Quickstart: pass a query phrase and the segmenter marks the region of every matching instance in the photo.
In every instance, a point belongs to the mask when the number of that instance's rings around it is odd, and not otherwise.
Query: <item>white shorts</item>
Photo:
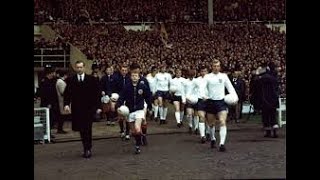
[[[138,110],[129,114],[128,122],[133,122],[137,119],[144,119],[145,117],[145,115],[144,110]]]

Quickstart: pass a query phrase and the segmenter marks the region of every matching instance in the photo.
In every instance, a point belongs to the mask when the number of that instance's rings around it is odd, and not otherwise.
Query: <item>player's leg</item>
[[[163,114],[164,124],[166,124],[166,120],[168,111],[168,106],[170,102],[170,96],[169,92],[165,92],[163,98],[163,107],[162,105],[163,109]]]
[[[147,143],[148,145],[146,136],[147,134],[147,120],[145,117],[143,120],[142,118],[141,126],[141,130],[142,134],[141,132],[142,145],[147,145]],[[146,112],[145,110],[144,113]]]
[[[180,119],[181,127],[183,124],[184,116],[185,112],[184,114],[185,110],[185,105],[184,102],[183,104],[181,100],[180,107]]]
[[[215,132],[215,128],[216,118],[215,114],[214,114],[211,112],[207,112],[207,116],[206,120],[209,127],[210,138],[211,144],[211,148],[215,148],[216,141]]]
[[[193,124],[193,112],[194,112],[191,106],[192,105],[188,105],[186,111],[187,115],[185,116],[187,116],[187,120],[189,128],[187,129],[189,129],[189,133],[192,134]]]
[[[206,139],[205,134],[205,122],[206,120],[205,115],[206,117],[206,112],[202,110],[198,110],[199,120],[199,130],[201,141],[201,143],[205,143]]]
[[[194,133],[197,134],[199,134],[199,117],[196,105],[193,105],[194,109],[193,107],[194,111],[193,115],[194,113],[193,120],[194,124],[192,125],[194,125],[193,130],[194,128]]]
[[[123,138],[125,137],[124,128],[124,118],[123,116],[119,114],[115,114],[116,112],[115,108],[116,102],[112,101],[110,103],[110,119],[115,119],[117,116],[118,124],[119,122],[120,133],[120,137]]]
[[[154,120],[157,121],[158,121],[159,107],[159,99],[158,101],[157,97],[155,97],[153,102],[154,106],[153,117],[154,115]]]
[[[165,121],[163,111],[164,110],[163,106],[164,102],[162,101],[164,101],[163,97],[163,93],[159,92],[157,92],[159,107],[160,124],[164,124],[164,119]]]
[[[219,132],[220,140],[219,147],[219,151],[223,152],[223,151],[227,150],[225,148],[225,142],[227,134],[227,129],[226,122],[227,116],[227,112],[226,110],[222,110],[217,113],[217,117],[220,127]]]
[[[101,118],[104,120],[106,120],[106,125],[109,126],[110,124],[110,119],[108,119],[108,113],[109,109],[108,108],[108,104],[106,103],[102,103],[101,108],[102,106]]]
[[[177,125],[180,129],[181,125],[180,120],[180,102],[176,100],[172,102],[174,103],[173,104],[175,109],[175,116],[177,124]]]
[[[139,111],[135,111],[135,115],[134,130],[134,136],[136,141],[135,148],[135,153],[138,154],[141,152],[140,147],[142,144],[142,127],[141,129],[142,122],[144,118],[145,115],[143,110],[137,110]]]
[[[199,99],[197,105],[198,114],[199,118],[199,130],[201,141],[201,143],[205,143],[206,139],[205,133],[206,127],[206,101],[205,101],[201,99]]]

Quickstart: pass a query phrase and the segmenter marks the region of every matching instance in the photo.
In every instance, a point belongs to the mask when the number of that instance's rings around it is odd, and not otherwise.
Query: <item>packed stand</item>
[[[34,42],[34,49],[37,50],[42,49],[40,48],[53,49],[57,49],[69,51],[70,50],[70,46],[69,45],[64,39],[58,38],[57,38],[53,40],[46,40],[45,38],[41,38],[39,39],[35,39]]]
[[[213,11],[214,15],[213,16],[216,21],[281,21],[286,19],[285,0],[220,0],[213,3]]]
[[[53,21],[60,19],[69,22],[78,24],[91,21],[100,22],[149,22],[161,21],[172,22],[190,22],[194,21],[201,22],[207,22],[208,18],[208,1],[188,0],[190,1],[180,0],[162,0],[158,1],[154,0],[142,0],[138,1],[132,0],[104,0],[100,1],[92,0],[83,0],[75,1],[67,0],[63,1],[57,0],[53,1],[43,0],[44,1],[34,0],[34,21],[40,24],[44,22]],[[214,21],[254,21],[258,20],[263,21],[272,21],[285,20],[285,0],[266,0],[246,0],[242,1],[238,0],[213,1],[213,17]]]
[[[162,45],[159,35],[159,29],[154,26],[152,31],[141,32],[127,31],[120,25],[99,25],[87,26],[65,25],[55,25],[53,28],[61,35],[87,55],[87,58],[93,60],[102,69],[107,65],[112,65],[116,66],[122,63],[129,63],[135,61],[141,62],[144,73],[150,70],[151,65],[157,65],[163,61],[167,61],[170,65],[172,72],[175,67],[186,69],[193,67],[197,67],[202,64],[209,66],[212,59],[217,58],[221,60],[224,70],[228,72],[232,72],[236,70],[242,70],[244,77],[248,84],[252,75],[252,71],[259,67],[262,63],[272,60],[280,67],[279,75],[283,93],[285,95],[285,65],[286,49],[285,34],[273,31],[260,24],[223,24],[217,25],[210,29],[206,24],[180,24],[178,25],[167,25],[168,40],[172,47],[168,48]]]

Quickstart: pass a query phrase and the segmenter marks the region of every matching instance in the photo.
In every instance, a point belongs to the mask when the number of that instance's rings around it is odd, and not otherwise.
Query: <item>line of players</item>
[[[179,129],[183,124],[183,118],[185,113],[190,133],[194,132],[200,135],[200,142],[205,143],[206,139],[211,139],[210,147],[215,149],[217,140],[215,136],[216,127],[219,126],[219,133],[220,141],[218,150],[222,152],[226,150],[225,143],[227,132],[226,122],[227,116],[226,91],[232,96],[232,100],[235,104],[238,98],[235,90],[226,74],[220,72],[221,68],[219,60],[213,60],[212,65],[212,72],[208,73],[208,68],[204,66],[198,68],[200,76],[196,77],[196,70],[189,69],[183,78],[181,69],[176,69],[174,79],[166,70],[166,64],[161,65],[159,73],[156,67],[152,67],[151,72],[145,77],[141,76],[140,66],[134,63],[130,68],[130,77],[128,73],[128,67],[122,66],[118,75],[113,73],[111,67],[107,67],[106,74],[101,80],[101,88],[103,97],[110,97],[110,104],[108,98],[103,99],[105,103],[109,104],[104,112],[107,113],[108,122],[113,122],[118,120],[120,128],[120,136],[126,140],[130,139],[130,130],[136,141],[135,152],[140,153],[140,145],[147,145],[146,134],[147,125],[146,120],[147,108],[157,122],[158,119],[161,125],[166,123],[168,108],[168,103],[173,103],[175,110],[175,118]],[[122,116],[121,109],[118,108],[123,105],[127,106],[130,114],[126,117]],[[126,125],[124,132],[124,121]]]

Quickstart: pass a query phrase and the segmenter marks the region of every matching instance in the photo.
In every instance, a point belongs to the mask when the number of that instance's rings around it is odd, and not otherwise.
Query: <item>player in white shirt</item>
[[[197,101],[198,99],[196,90],[196,86],[195,81],[196,71],[194,70],[189,70],[187,73],[187,77],[185,81],[184,82],[185,93],[186,99],[186,103],[185,108],[186,106],[186,116],[189,126],[189,132],[191,135],[192,131],[192,130],[196,131],[198,122],[196,122],[194,118],[196,114],[195,113],[196,109],[197,111],[197,102],[191,102],[195,100],[194,99]]]
[[[155,77],[156,81],[156,96],[158,100],[159,104],[160,123],[160,125],[162,124],[166,124],[166,119],[168,110],[167,106],[169,102],[170,99],[169,86],[170,81],[172,78],[170,74],[166,72],[166,65],[164,64],[160,66],[160,72],[157,73]]]
[[[158,104],[158,100],[156,96],[155,97],[156,93],[156,81],[155,76],[158,72],[157,68],[154,65],[151,69],[151,72],[148,74],[147,74],[146,78],[149,83],[150,89],[152,93],[152,102],[154,104],[152,104],[153,117],[156,121],[158,116],[158,111],[159,107]],[[152,114],[152,113],[148,113],[151,114]]]
[[[186,102],[185,92],[183,84],[186,79],[180,76],[182,75],[181,69],[176,69],[176,77],[171,80],[170,83],[170,87],[169,91],[173,94],[172,100],[175,108],[175,117],[177,122],[177,126],[180,128],[182,124],[181,121],[183,117],[184,107],[184,106]]]
[[[200,75],[199,77],[195,79],[196,88],[198,99],[197,107],[197,111],[199,118],[199,130],[201,141],[201,143],[205,143],[206,139],[205,135],[206,111],[206,100],[208,99],[207,82],[204,78],[205,75],[208,74],[208,71],[206,66],[200,66],[199,71],[200,69]]]
[[[221,71],[220,61],[215,59],[212,63],[212,73],[208,74],[204,77],[207,81],[207,86],[209,98],[207,101],[207,121],[210,125],[211,137],[211,148],[214,148],[216,143],[215,132],[215,123],[218,122],[220,123],[220,131],[219,129],[220,140],[219,151],[223,152],[226,150],[225,145],[225,141],[227,133],[226,121],[227,117],[227,105],[224,101],[225,93],[225,87],[231,95],[237,96],[236,92],[234,88],[227,75],[227,74],[219,72]]]

